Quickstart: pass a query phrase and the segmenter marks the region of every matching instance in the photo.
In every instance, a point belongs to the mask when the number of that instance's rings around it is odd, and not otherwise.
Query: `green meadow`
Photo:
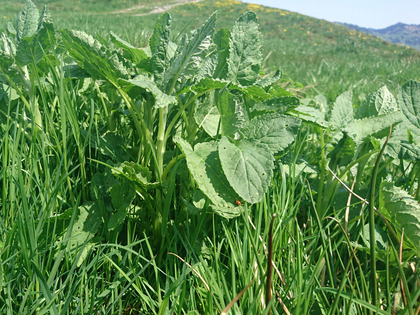
[[[232,0],[170,1],[109,0],[105,1],[0,1],[0,252],[0,313],[8,314],[414,314],[420,313],[420,51],[391,43],[335,24],[287,11]]]

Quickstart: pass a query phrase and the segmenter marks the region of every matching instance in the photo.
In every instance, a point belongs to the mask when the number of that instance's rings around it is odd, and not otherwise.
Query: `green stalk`
[[[370,241],[371,271],[371,287],[372,301],[373,305],[377,306],[378,300],[378,286],[376,276],[376,248],[375,225],[375,201],[376,185],[376,181],[378,174],[379,167],[380,161],[384,151],[392,132],[392,126],[391,124],[389,134],[377,156],[372,175],[369,187],[369,229]]]
[[[157,163],[155,171],[155,177],[158,182],[162,183],[163,166],[164,156],[166,145],[165,137],[166,123],[168,110],[167,106],[163,108],[159,108],[159,122],[157,138],[156,149]],[[156,244],[160,243],[158,239],[160,238],[161,232],[162,219],[163,199],[164,201],[162,188],[160,189],[156,189],[156,200],[155,205],[156,209],[155,213],[153,227],[154,239],[157,243]]]
[[[321,151],[320,172],[318,194],[317,199],[316,210],[319,216],[322,218],[325,211],[323,210],[324,202],[323,204],[324,195],[323,197],[324,184],[325,176],[326,162],[327,164],[325,153],[325,144],[324,131],[321,127],[320,130],[320,141]]]

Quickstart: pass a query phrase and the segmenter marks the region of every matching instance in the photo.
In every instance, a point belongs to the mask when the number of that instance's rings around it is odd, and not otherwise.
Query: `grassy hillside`
[[[407,80],[420,78],[420,52],[406,47],[390,44],[379,38],[338,25],[281,9],[275,9],[252,4],[247,4],[233,0],[208,0],[180,5],[170,8],[172,4],[186,2],[177,0],[166,1],[158,0],[154,2],[133,0],[97,1],[70,1],[40,0],[34,2],[39,6],[47,4],[57,26],[80,29],[92,34],[96,32],[106,36],[111,29],[135,45],[145,45],[157,18],[162,13],[155,13],[157,8],[165,9],[169,8],[175,22],[175,31],[182,33],[197,26],[215,10],[219,10],[217,26],[229,28],[240,14],[248,10],[256,11],[264,37],[264,46],[266,57],[265,68],[280,67],[288,79],[303,84],[306,88],[301,90],[313,95],[322,93],[331,101],[344,91],[352,89],[356,96],[355,103],[384,84],[393,92]],[[23,1],[15,2],[0,0],[3,20],[2,28],[9,21],[13,21],[17,12],[21,9]]]

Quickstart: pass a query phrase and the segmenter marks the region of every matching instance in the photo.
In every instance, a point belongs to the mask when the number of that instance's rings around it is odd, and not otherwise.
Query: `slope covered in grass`
[[[395,92],[398,86],[410,79],[420,79],[420,52],[406,47],[391,44],[373,36],[332,23],[288,11],[234,1],[207,0],[196,2],[190,1],[184,4],[180,0],[166,1],[138,1],[133,0],[117,1],[69,1],[43,0],[35,2],[38,6],[44,4],[48,6],[58,27],[64,27],[81,29],[90,33],[99,33],[106,36],[111,30],[136,45],[145,46],[156,19],[160,14],[157,8],[165,9],[174,4],[179,4],[169,10],[173,16],[176,33],[180,34],[197,26],[215,10],[218,10],[218,18],[217,27],[231,27],[235,19],[246,10],[253,10],[258,16],[263,34],[266,59],[265,68],[280,67],[289,81],[294,81],[310,87],[309,91],[310,95],[323,94],[331,101],[344,91],[352,89],[356,96],[355,103],[359,102],[358,98],[364,99],[366,95],[376,90],[378,86],[387,85],[390,90]],[[1,3],[4,28],[6,21],[13,21],[16,14],[22,7],[22,3],[12,3],[2,0]]]

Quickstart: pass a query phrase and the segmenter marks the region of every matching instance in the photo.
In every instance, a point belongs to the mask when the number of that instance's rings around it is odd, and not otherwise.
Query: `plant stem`
[[[164,155],[166,147],[165,135],[166,127],[167,116],[168,112],[168,108],[166,107],[164,108],[159,108],[159,123],[157,139],[156,148],[157,162],[156,177],[158,181],[161,181],[161,176],[163,173],[163,165]]]

